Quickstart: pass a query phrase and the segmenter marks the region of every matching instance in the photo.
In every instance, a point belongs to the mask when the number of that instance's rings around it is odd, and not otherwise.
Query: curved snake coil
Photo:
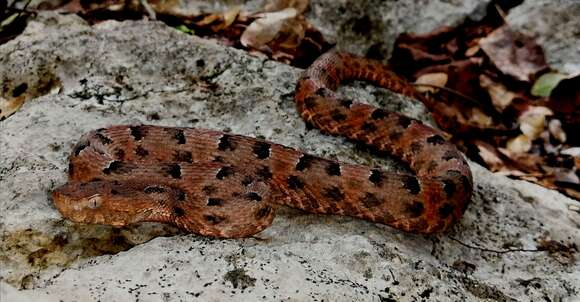
[[[69,182],[53,191],[54,203],[63,216],[75,222],[121,226],[142,221],[153,221],[173,224],[186,231],[207,236],[230,238],[250,236],[263,230],[272,223],[276,207],[282,204],[312,213],[346,215],[388,225],[408,232],[429,233],[443,230],[461,217],[467,206],[472,192],[472,178],[470,169],[461,153],[441,136],[440,132],[413,119],[368,105],[339,98],[334,92],[341,82],[350,79],[366,80],[399,93],[421,99],[412,87],[379,63],[344,53],[327,53],[319,58],[304,73],[296,86],[295,99],[298,110],[305,121],[325,133],[342,136],[392,154],[406,162],[415,174],[388,173],[378,168],[342,163],[306,154],[297,150],[262,140],[210,130],[139,125],[121,125],[93,131],[83,136],[70,155]]]

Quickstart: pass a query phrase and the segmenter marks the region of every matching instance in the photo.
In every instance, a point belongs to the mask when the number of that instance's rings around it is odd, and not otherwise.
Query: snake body
[[[408,232],[429,233],[443,230],[461,217],[469,202],[472,191],[472,175],[463,155],[436,130],[416,120],[368,105],[339,98],[334,91],[343,81],[354,79],[369,81],[393,91],[420,99],[411,86],[378,62],[343,53],[333,53],[322,55],[304,73],[297,83],[295,101],[299,112],[306,123],[328,134],[342,136],[392,154],[408,164],[413,174],[389,173],[377,168],[334,161],[307,154],[294,149],[262,140],[212,130],[140,125],[120,125],[92,131],[82,137],[70,155],[69,182],[53,191],[53,201],[62,215],[72,221],[120,226],[143,221],[153,221],[173,224],[186,231],[212,237],[233,238],[251,236],[271,225],[277,205],[286,205],[312,213],[346,215],[388,225]]]

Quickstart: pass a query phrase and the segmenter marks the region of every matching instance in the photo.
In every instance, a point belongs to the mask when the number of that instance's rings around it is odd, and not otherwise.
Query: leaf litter
[[[506,22],[500,7],[494,12],[490,11],[487,17],[479,21],[468,20],[455,28],[443,27],[425,35],[402,34],[397,39],[390,62],[395,71],[420,87],[428,83],[427,87],[420,90],[432,100],[429,106],[437,122],[442,129],[453,135],[453,141],[463,149],[469,157],[492,171],[514,178],[526,180],[557,190],[573,198],[580,199],[580,144],[578,132],[580,128],[580,75],[567,75],[551,69],[547,64],[542,47],[534,39],[514,30]],[[444,89],[432,89],[439,86]]]

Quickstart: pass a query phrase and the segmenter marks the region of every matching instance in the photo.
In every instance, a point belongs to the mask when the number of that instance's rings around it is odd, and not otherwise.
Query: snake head
[[[151,220],[151,214],[162,205],[161,200],[152,198],[145,194],[135,194],[135,191],[126,189],[135,187],[117,182],[99,181],[94,181],[85,183],[75,182],[68,183],[56,189],[52,193],[52,198],[55,205],[59,212],[65,217],[77,223],[92,224],[106,224],[116,226],[124,226],[131,223]]]

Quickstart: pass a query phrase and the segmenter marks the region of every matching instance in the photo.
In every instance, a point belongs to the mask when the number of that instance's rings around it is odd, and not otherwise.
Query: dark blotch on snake
[[[217,192],[218,188],[212,185],[207,185],[202,188],[202,192],[203,192],[207,195],[211,195]]]
[[[241,182],[243,186],[247,186],[253,182],[254,180],[251,176],[247,175],[242,179],[242,181]]]
[[[182,178],[181,177],[181,167],[177,164],[172,164],[167,167],[166,172],[169,173],[167,174],[173,178],[178,179]]]
[[[303,189],[304,188],[304,184],[302,180],[298,177],[293,175],[291,176],[289,176],[287,181],[288,185],[289,188],[293,190],[299,189]]]
[[[445,192],[447,196],[447,198],[451,198],[455,192],[456,191],[456,187],[454,182],[449,180],[443,180],[443,189]]]
[[[400,115],[398,117],[399,124],[404,128],[408,128],[411,123],[412,120],[406,116]]]
[[[181,217],[185,215],[185,211],[180,207],[173,207],[173,212],[176,217]]]
[[[375,185],[380,186],[384,178],[384,177],[383,173],[379,170],[375,169],[372,169],[369,177],[369,181],[370,181]]]
[[[454,159],[460,160],[460,156],[456,151],[452,150],[448,150],[443,154],[442,158],[443,160],[448,161]]]
[[[229,151],[234,151],[236,148],[236,146],[234,142],[232,142],[232,136],[230,135],[224,134],[220,139],[218,145],[218,150],[222,151],[231,150]]]
[[[390,134],[389,135],[389,139],[392,141],[396,141],[400,139],[402,137],[403,133],[398,131],[397,131],[395,132],[394,132]]]
[[[315,97],[310,96],[306,98],[304,102],[304,105],[306,109],[310,109],[310,110],[315,108],[317,104],[317,98]]]
[[[256,172],[257,175],[263,180],[268,180],[272,178],[273,176],[273,175],[270,170],[267,166],[261,166]]]
[[[303,171],[309,167],[314,159],[314,157],[306,154],[303,154],[300,158],[296,165],[295,169],[298,171]]]
[[[161,187],[155,186],[149,186],[144,189],[144,193],[148,194],[157,193],[165,193],[166,191],[166,189]]]
[[[96,133],[96,137],[100,140],[103,145],[107,145],[113,142],[112,141],[109,137],[108,137],[101,133]]]
[[[344,194],[341,190],[341,189],[335,186],[330,186],[332,187],[324,188],[323,192],[323,196],[324,196],[336,202],[341,201],[345,198]]]
[[[445,203],[438,211],[440,216],[443,218],[445,218],[449,216],[449,215],[453,213],[454,209],[453,205],[449,204],[450,203]]]
[[[144,157],[148,155],[149,153],[148,151],[141,146],[138,146],[135,151],[136,155],[141,156],[139,157]]]
[[[427,142],[434,145],[439,145],[444,143],[445,142],[444,138],[439,135],[434,135],[427,138]]]
[[[219,198],[209,198],[207,202],[207,206],[220,206],[224,204],[224,200]]]
[[[409,204],[406,207],[407,214],[408,212],[412,218],[414,218],[419,216],[423,213],[424,207],[422,203],[420,202],[416,201]]]
[[[271,207],[267,206],[265,206],[257,211],[255,216],[257,219],[261,219],[267,216],[271,211]]]
[[[114,153],[116,158],[120,160],[123,160],[125,156],[125,153],[123,149],[117,148],[119,149],[116,149]]]
[[[185,144],[186,142],[186,138],[183,130],[179,129],[180,130],[177,130],[174,136],[174,137],[177,141],[177,144]]]
[[[343,121],[348,117],[342,111],[338,109],[334,109],[330,114],[331,114],[331,117],[334,121],[339,122]]]
[[[429,162],[427,166],[426,171],[429,173],[433,173],[437,167],[438,165],[436,161],[434,160],[433,160]]]
[[[412,152],[416,154],[420,153],[423,147],[423,144],[419,142],[413,142],[410,147],[411,151]]]
[[[107,168],[103,169],[103,173],[108,175],[112,173],[116,173],[120,172],[120,168],[123,166],[121,161],[112,161]]]
[[[340,176],[341,174],[341,169],[340,164],[335,162],[330,162],[326,167],[326,171],[329,176]]]
[[[254,192],[250,192],[244,195],[245,198],[252,201],[261,201],[262,199],[262,198],[258,193]]]
[[[370,208],[376,207],[377,206],[381,204],[381,201],[377,198],[375,194],[369,193],[365,193],[365,194],[361,199],[361,201],[365,207]]]
[[[270,144],[263,142],[256,142],[253,147],[253,151],[255,155],[256,155],[258,159],[265,159],[269,157],[270,155]]]
[[[134,126],[130,127],[130,132],[136,141],[140,141],[144,136],[144,129],[140,126]]]
[[[346,108],[350,108],[353,102],[352,100],[345,99],[341,99],[343,100],[340,100],[340,105]]]
[[[79,156],[80,152],[86,148],[89,147],[90,144],[86,142],[82,142],[78,144],[77,145],[74,150],[74,154],[77,156]]]
[[[403,184],[403,188],[407,189],[411,194],[416,195],[420,192],[421,188],[419,183],[416,177],[411,175],[402,175],[401,180]]]
[[[326,97],[329,96],[329,90],[327,88],[323,87],[321,87],[316,90],[315,94],[322,97]]]
[[[385,118],[388,114],[388,112],[382,109],[375,109],[371,114],[371,118],[376,119],[380,119]]]
[[[180,190],[177,190],[175,194],[176,194],[176,199],[179,201],[184,201],[186,198],[186,193]]]
[[[234,170],[229,166],[225,166],[221,168],[220,169],[217,173],[216,176],[217,179],[222,180],[226,177],[230,176],[234,174]]]
[[[188,151],[184,151],[176,150],[173,157],[175,161],[182,162],[193,163],[192,152]]]
[[[215,225],[223,221],[225,218],[217,216],[211,215],[204,215],[204,219],[208,222]]]
[[[361,130],[368,132],[373,132],[377,130],[378,129],[376,125],[374,123],[370,122],[366,122],[361,126]]]

